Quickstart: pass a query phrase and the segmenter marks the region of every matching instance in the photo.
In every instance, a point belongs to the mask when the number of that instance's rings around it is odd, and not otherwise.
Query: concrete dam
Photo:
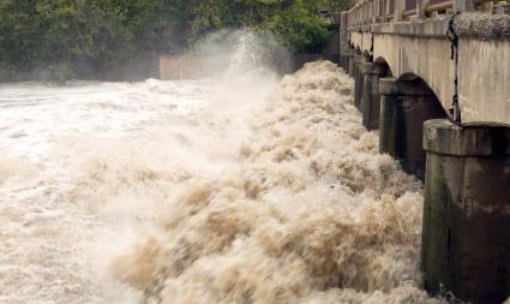
[[[391,155],[399,160],[404,170],[419,177],[425,183],[425,200],[423,214],[421,261],[425,287],[431,294],[438,294],[445,290],[451,291],[457,298],[474,303],[502,303],[510,292],[510,17],[510,5],[505,2],[492,2],[468,0],[443,1],[431,0],[362,0],[349,11],[341,13],[340,63],[355,80],[354,102],[362,114],[364,127],[378,131],[380,136],[380,151]]]

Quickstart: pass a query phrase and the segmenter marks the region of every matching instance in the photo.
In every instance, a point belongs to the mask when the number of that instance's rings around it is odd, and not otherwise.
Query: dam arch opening
[[[379,84],[380,102],[380,146],[381,152],[388,153],[399,160],[404,170],[409,173],[416,175],[419,179],[424,180],[425,173],[426,155],[422,145],[423,141],[423,125],[426,121],[434,119],[443,119],[448,117],[437,96],[427,83],[420,76],[410,73],[406,73],[397,78],[391,77],[381,79]]]
[[[362,84],[360,93],[361,97],[360,104],[360,109],[363,114],[363,118],[362,121],[364,126],[369,130],[375,130],[379,129],[380,119],[380,104],[379,85],[380,79],[392,76],[390,68],[386,61],[380,59],[373,62],[373,57],[367,57],[369,61],[361,65],[361,77]]]

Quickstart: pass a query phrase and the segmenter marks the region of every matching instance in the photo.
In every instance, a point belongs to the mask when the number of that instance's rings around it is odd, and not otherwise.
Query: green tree
[[[70,77],[77,69],[73,67],[79,63],[85,63],[95,70],[108,69],[144,52],[169,53],[181,52],[212,31],[227,28],[250,28],[257,31],[272,32],[277,39],[290,49],[297,52],[317,50],[328,37],[327,20],[320,15],[319,7],[327,6],[342,9],[349,5],[348,0],[339,1],[329,0],[0,0],[0,69],[9,71],[15,74],[24,73],[43,68],[60,77]]]
[[[232,1],[226,0],[210,0],[206,1],[196,0],[190,0],[189,9],[187,13],[191,20],[189,38],[194,41],[211,31],[224,28],[233,28],[246,27],[261,31],[271,31],[276,37],[293,51],[304,51],[322,44],[328,38],[327,21],[319,13],[319,6],[326,6],[336,1],[324,0],[236,0]]]

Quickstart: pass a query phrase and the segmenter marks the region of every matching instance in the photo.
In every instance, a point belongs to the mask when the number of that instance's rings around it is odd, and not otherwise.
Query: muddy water
[[[223,78],[191,82],[164,82],[153,80],[134,84],[76,83],[64,88],[52,88],[37,84],[0,85],[0,303],[367,303],[442,303],[437,299],[429,298],[421,288],[419,257],[422,199],[421,185],[413,178],[403,173],[390,157],[378,154],[378,136],[363,129],[359,114],[352,104],[352,80],[331,63],[319,62],[308,65],[296,74],[280,79],[266,70],[257,70]]]

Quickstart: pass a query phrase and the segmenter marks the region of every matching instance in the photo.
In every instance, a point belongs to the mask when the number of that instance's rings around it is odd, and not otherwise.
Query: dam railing
[[[348,28],[366,25],[381,23],[395,22],[416,19],[434,18],[440,15],[451,15],[455,12],[465,12],[476,11],[491,14],[510,14],[510,3],[503,1],[473,0],[363,0],[359,2],[348,11]]]

